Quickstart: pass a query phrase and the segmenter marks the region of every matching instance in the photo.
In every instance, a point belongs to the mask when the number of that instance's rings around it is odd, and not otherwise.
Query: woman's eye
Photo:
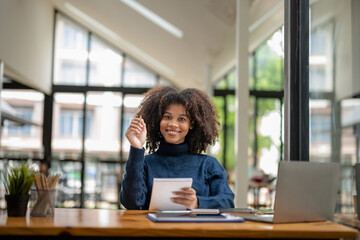
[[[170,116],[166,115],[162,117],[165,119],[170,119]]]
[[[187,119],[183,118],[179,118],[179,121],[185,121]]]

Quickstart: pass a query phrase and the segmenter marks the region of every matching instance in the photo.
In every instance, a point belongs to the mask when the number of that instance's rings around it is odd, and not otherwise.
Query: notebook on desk
[[[174,197],[172,191],[180,191],[181,188],[190,188],[192,185],[192,178],[154,178],[153,181],[152,194],[151,194],[149,210],[184,210],[187,208],[182,205],[171,202],[171,197]]]
[[[322,163],[295,161],[284,161],[279,164],[274,207],[274,214],[260,215],[243,216],[244,219],[249,220],[276,223],[302,222],[319,221],[332,220],[334,215],[335,209],[337,192],[340,181],[340,165],[337,163]]]

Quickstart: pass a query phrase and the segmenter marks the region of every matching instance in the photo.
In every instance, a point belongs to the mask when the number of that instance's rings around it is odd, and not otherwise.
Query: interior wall
[[[52,5],[48,0],[0,0],[0,59],[3,60],[5,65],[4,70],[5,75],[10,77],[21,83],[41,91],[48,94],[51,92],[51,76],[52,54],[53,18],[54,13]]]

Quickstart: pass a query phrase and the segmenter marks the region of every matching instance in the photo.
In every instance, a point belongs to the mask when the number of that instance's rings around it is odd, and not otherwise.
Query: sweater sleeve
[[[207,174],[206,180],[209,186],[210,192],[209,196],[198,196],[199,208],[234,208],[234,195],[229,186],[227,180],[227,176],[226,172],[223,168],[218,162],[215,158],[211,158],[207,168],[206,176]]]
[[[147,187],[146,188],[144,165],[144,157],[145,149],[138,149],[131,146],[128,160],[126,166],[126,170],[121,185],[120,200],[122,204],[125,208],[134,210],[139,209],[143,209],[146,201]]]

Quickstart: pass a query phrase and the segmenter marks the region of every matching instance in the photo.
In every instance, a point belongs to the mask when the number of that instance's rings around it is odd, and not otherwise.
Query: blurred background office
[[[292,130],[284,128],[284,22],[284,1],[276,0],[213,0],[0,0],[0,60],[3,64],[1,98],[1,137],[0,168],[3,172],[9,164],[31,159],[40,169],[62,173],[57,196],[57,207],[121,208],[118,197],[121,180],[129,149],[124,133],[142,98],[143,93],[156,85],[170,85],[179,89],[194,87],[207,91],[213,98],[220,117],[221,132],[218,140],[208,153],[216,157],[228,172],[229,182],[235,193],[237,184],[246,185],[246,206],[272,208],[278,163],[284,160],[284,133]],[[309,0],[309,119],[309,160],[320,162],[341,162],[342,176],[336,212],[354,212],[352,198],[354,187],[352,167],[360,158],[360,7],[360,0]],[[237,128],[245,124],[246,131],[241,134],[246,144],[244,153],[246,161],[239,161],[236,139]],[[248,94],[246,112],[240,112],[236,92],[244,91]],[[246,28],[239,26],[237,8],[239,4],[246,7]],[[240,82],[237,68],[240,58],[245,59],[248,71]],[[237,183],[239,167],[245,169],[247,182]],[[0,186],[0,208],[5,208],[4,187]],[[239,28],[247,38],[248,42],[239,41]],[[242,56],[238,57],[238,47],[248,50]]]

